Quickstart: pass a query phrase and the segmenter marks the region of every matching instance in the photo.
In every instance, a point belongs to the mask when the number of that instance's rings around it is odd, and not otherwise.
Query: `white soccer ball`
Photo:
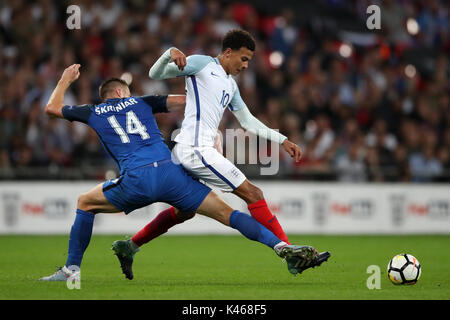
[[[412,285],[416,283],[420,277],[421,273],[421,266],[418,260],[413,256],[409,254],[398,254],[391,259],[388,265],[387,271],[389,279],[393,284],[398,285]]]

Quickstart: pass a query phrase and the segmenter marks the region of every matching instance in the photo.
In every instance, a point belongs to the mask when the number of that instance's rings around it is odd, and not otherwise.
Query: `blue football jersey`
[[[103,103],[96,105],[68,106],[64,106],[62,110],[64,118],[70,121],[79,121],[85,123],[95,130],[104,148],[117,163],[122,174],[128,169],[133,169],[154,162],[171,158],[171,153],[164,141],[153,114],[161,112],[168,112],[166,105],[167,96],[144,96],[140,97],[133,97],[112,99],[108,99]]]

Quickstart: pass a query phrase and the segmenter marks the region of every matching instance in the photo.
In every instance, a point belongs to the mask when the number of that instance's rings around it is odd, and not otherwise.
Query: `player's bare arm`
[[[186,108],[185,107],[186,101],[186,96],[184,95],[168,95],[166,102],[167,109],[170,111],[175,111]]]
[[[79,64],[73,64],[65,69],[57,85],[53,91],[45,108],[45,113],[50,116],[58,117],[59,118],[63,118],[62,112],[64,96],[66,91],[73,82],[77,80],[80,74],[79,69],[81,65]]]

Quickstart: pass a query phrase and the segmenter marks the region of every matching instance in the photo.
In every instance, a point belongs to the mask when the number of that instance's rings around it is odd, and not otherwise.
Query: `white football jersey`
[[[185,111],[180,133],[176,136],[175,141],[184,144],[194,146],[213,146],[217,131],[224,112],[227,107],[232,111],[247,108],[241,97],[236,82],[231,75],[227,75],[217,58],[201,55],[194,55],[187,58],[187,64],[184,70],[180,74],[186,76],[186,104]]]

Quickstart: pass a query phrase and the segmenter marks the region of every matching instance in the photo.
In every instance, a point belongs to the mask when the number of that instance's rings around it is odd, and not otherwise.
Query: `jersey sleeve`
[[[152,107],[152,111],[155,115],[155,113],[168,113],[169,111],[166,104],[167,99],[167,95],[148,95],[146,96],[141,96],[140,98],[147,104]]]
[[[237,86],[234,94],[228,106],[231,111],[235,111],[240,110],[247,108],[246,104],[245,103],[241,97],[240,92],[238,87]]]
[[[149,71],[150,78],[158,80],[193,75],[197,73],[203,69],[207,64],[214,61],[213,57],[202,55],[193,55],[186,58],[186,65],[184,69],[180,70],[174,62],[170,62],[170,49],[163,54],[151,68]]]
[[[85,104],[87,105],[75,106],[69,106],[67,105],[62,108],[62,113],[64,118],[72,122],[73,121],[77,121],[88,124],[89,119],[92,112],[92,105]]]
[[[202,55],[192,55],[186,58],[186,65],[183,71],[180,71],[182,75],[186,76],[189,75],[193,75],[201,71],[205,66],[214,61],[213,57]]]
[[[174,62],[170,62],[167,66],[167,74],[163,75],[164,77],[168,75],[169,76],[171,75],[176,77],[193,75],[199,72],[210,62],[214,61],[212,57],[208,56],[200,55],[193,55],[186,58],[186,65],[183,70],[179,70],[178,66]]]

